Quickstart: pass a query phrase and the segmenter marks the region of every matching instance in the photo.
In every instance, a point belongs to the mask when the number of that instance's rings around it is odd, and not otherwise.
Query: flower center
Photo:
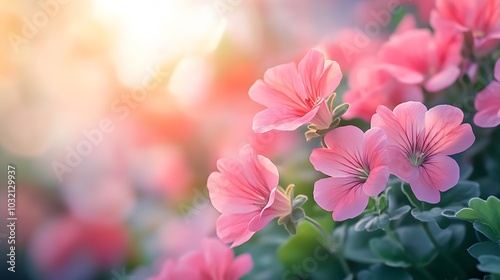
[[[358,178],[364,182],[366,182],[369,176],[370,171],[369,170],[368,168],[358,168],[357,171],[359,172],[357,178]]]
[[[315,100],[309,99],[311,98],[306,98],[304,101],[306,106],[308,106],[308,108],[312,108],[318,104],[320,100],[320,98],[318,98]]]
[[[426,156],[425,153],[421,152],[415,152],[409,156],[409,159],[412,164],[417,167],[422,165],[425,161],[426,160]]]

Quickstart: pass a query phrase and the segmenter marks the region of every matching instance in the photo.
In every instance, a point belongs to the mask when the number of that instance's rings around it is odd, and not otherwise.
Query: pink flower
[[[217,163],[219,172],[214,172],[209,176],[207,184],[211,201],[214,207],[223,214],[217,219],[217,234],[222,241],[226,243],[233,242],[232,247],[240,245],[250,239],[253,234],[267,225],[272,219],[290,214],[291,210],[291,200],[278,189],[279,175],[276,166],[268,159],[260,155],[255,154],[254,150],[248,144],[240,150],[240,161],[226,158],[220,159]]]
[[[344,73],[348,73],[361,61],[369,57],[375,56],[379,49],[383,41],[379,38],[375,37],[370,37],[364,33],[361,29],[346,28],[332,34],[330,34],[325,37],[318,47],[320,49],[325,53],[327,59],[334,59],[340,66],[343,72]]]
[[[487,87],[477,94],[475,101],[475,107],[478,111],[474,117],[474,123],[481,127],[494,127],[500,125],[500,58],[496,63],[495,67],[494,72],[495,81],[492,81]]]
[[[476,54],[481,56],[488,54],[491,50],[497,46],[500,41],[500,0],[464,0],[460,1],[454,0],[436,0],[436,8],[431,14],[431,24],[435,29],[448,28],[453,28],[461,33],[470,32],[474,40],[474,47]]]
[[[253,264],[250,254],[243,254],[234,259],[234,254],[232,250],[227,247],[218,240],[212,238],[204,240],[201,250],[194,252],[187,253],[177,260],[170,259],[166,261],[159,276],[149,278],[149,280],[184,280],[188,279],[193,280],[237,280],[251,271]]]
[[[419,200],[431,203],[436,203],[440,201],[440,194],[456,185],[459,179],[459,165],[449,156],[464,151],[473,144],[475,137],[469,124],[461,124],[463,117],[463,112],[457,108],[449,105],[441,105],[434,107],[429,110],[420,102],[407,102],[399,105],[392,111],[383,106],[379,107],[371,122],[372,127],[380,127],[387,133],[388,141],[387,153],[391,160],[389,164],[391,173],[410,184],[415,195]]]
[[[386,142],[386,137],[383,131],[378,128],[371,129],[364,133],[358,128],[353,126],[347,126],[334,129],[325,135],[325,141],[328,147],[313,150],[310,159],[315,169],[332,177],[318,180],[314,186],[314,197],[319,206],[328,211],[333,211],[333,220],[340,221],[355,217],[362,213],[368,204],[369,196],[376,196],[383,191],[389,178],[388,159],[385,152]]]
[[[262,133],[272,130],[292,131],[307,123],[315,124],[319,128],[326,128],[330,125],[332,116],[325,101],[334,91],[340,83],[342,76],[338,63],[330,60],[325,60],[324,56],[320,51],[313,49],[303,58],[297,67],[294,63],[284,64],[268,69],[264,75],[264,80],[257,80],[250,89],[249,94],[251,99],[269,108],[256,114],[253,123],[254,132]]]
[[[369,122],[379,105],[383,105],[392,109],[397,105],[403,102],[410,101],[423,101],[424,97],[422,91],[419,86],[405,84],[400,82],[387,72],[379,68],[378,63],[375,59],[367,59],[362,62],[356,67],[352,71],[349,77],[349,83],[350,89],[344,94],[343,98],[345,102],[350,104],[349,110],[344,114],[344,118],[349,119],[357,117]]]
[[[398,34],[393,35],[389,41],[383,45],[379,55],[381,63],[381,68],[392,74],[395,78],[404,83],[416,85],[423,85],[426,90],[430,92],[437,92],[449,86],[454,83],[460,74],[460,70],[462,39],[461,34],[454,32],[442,32],[432,35],[428,29],[414,29]],[[415,50],[415,46],[420,46],[416,49]]]

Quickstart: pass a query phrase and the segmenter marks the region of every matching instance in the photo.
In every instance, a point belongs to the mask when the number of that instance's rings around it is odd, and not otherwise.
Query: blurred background
[[[16,276],[6,270],[7,228],[0,226],[1,264],[0,279],[112,279],[119,280],[144,279],[158,272],[163,261],[199,247],[202,237],[214,235],[217,213],[210,204],[206,188],[206,178],[216,167],[217,159],[224,156],[235,157],[242,146],[249,143],[279,166],[284,186],[293,182],[306,193],[311,192],[312,180],[317,174],[307,161],[311,146],[300,133],[253,133],[251,129],[254,114],[264,108],[248,98],[248,89],[270,66],[299,60],[312,46],[324,50],[328,57],[339,62],[346,76],[359,59],[372,56],[380,43],[405,13],[412,13],[416,22],[426,22],[434,1],[350,0],[72,0],[0,0],[0,166],[4,171],[9,163],[16,167]],[[250,251],[256,264],[250,279],[262,279],[283,271],[281,264],[273,264],[277,248],[267,246],[270,253],[243,247],[239,252]],[[371,21],[381,21],[376,13],[396,7],[401,8],[390,15],[389,22],[360,44]],[[7,172],[2,171],[0,185],[0,221],[7,221]],[[265,230],[276,232],[272,240],[264,240],[257,234],[253,242],[278,244],[287,238],[285,231],[272,226]]]

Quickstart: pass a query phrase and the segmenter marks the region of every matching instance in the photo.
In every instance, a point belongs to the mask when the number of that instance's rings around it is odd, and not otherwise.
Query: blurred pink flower
[[[261,133],[271,130],[278,130],[291,131],[307,123],[315,124],[319,128],[327,128],[331,122],[331,113],[326,103],[326,99],[331,95],[340,83],[342,76],[338,63],[330,60],[325,61],[324,54],[317,50],[313,49],[302,59],[297,68],[295,63],[284,64],[268,69],[264,75],[264,80],[257,80],[248,91],[251,99],[269,108],[256,114],[253,124],[254,131]]]
[[[431,24],[435,29],[448,28],[453,28],[461,33],[470,32],[474,40],[474,45],[475,53],[480,56],[488,54],[491,50],[497,46],[500,41],[500,0],[465,0],[461,1],[451,0],[437,0],[435,9],[431,14]]]
[[[187,279],[194,280],[237,280],[251,271],[253,264],[250,254],[244,254],[235,258],[232,250],[227,247],[218,240],[213,238],[209,239],[208,238],[203,241],[201,250],[194,252],[187,253],[177,260],[170,259],[166,261],[159,276],[149,278],[149,280],[183,280]]]
[[[318,47],[318,49],[324,51],[327,59],[334,60],[340,65],[343,73],[348,73],[361,61],[369,57],[375,56],[379,48],[382,44],[382,40],[377,37],[369,37],[360,29],[350,28],[346,28],[325,37]]]
[[[461,34],[454,32],[439,32],[433,35],[426,29],[414,29],[408,31],[393,35],[389,41],[382,46],[379,56],[381,64],[380,67],[392,74],[395,78],[404,83],[416,85],[422,84],[427,91],[432,92],[436,92],[448,87],[455,82],[460,74],[460,70],[462,39]],[[416,50],[415,46],[420,46]]]
[[[260,155],[255,154],[254,149],[247,145],[241,149],[239,161],[227,158],[220,159],[217,163],[219,172],[214,172],[209,176],[207,184],[211,201],[214,207],[223,214],[217,219],[217,234],[222,241],[227,243],[233,242],[232,247],[238,246],[250,239],[253,234],[267,225],[272,219],[290,214],[291,210],[291,200],[278,189],[279,175],[276,166],[268,159]]]
[[[364,133],[359,128],[352,126],[345,126],[333,130],[324,137],[328,148],[313,149],[310,159],[315,169],[332,177],[318,180],[314,186],[314,197],[319,206],[328,211],[333,211],[333,220],[338,221],[356,217],[361,214],[368,204],[369,196],[376,196],[384,190],[389,177],[388,159],[385,152],[386,142],[386,135],[380,128],[373,128]]]
[[[391,173],[410,184],[415,195],[419,200],[431,203],[436,203],[440,201],[440,194],[456,185],[459,179],[459,165],[449,156],[464,151],[473,144],[475,137],[469,124],[460,124],[463,120],[463,112],[458,108],[448,105],[441,105],[434,107],[429,110],[420,102],[407,102],[399,105],[392,111],[383,106],[379,107],[371,122],[372,127],[380,127],[387,133],[388,141],[387,154],[391,160],[389,164]]]
[[[490,83],[487,87],[477,94],[475,101],[475,107],[478,111],[474,117],[474,123],[481,127],[494,127],[500,125],[500,58],[496,63],[494,73],[495,80]]]
[[[72,216],[63,216],[44,224],[34,235],[29,248],[30,256],[37,268],[49,279],[67,279],[71,276],[61,277],[72,271],[75,265],[85,267],[88,269],[92,268],[94,272],[100,269],[110,269],[122,261],[127,249],[128,236],[124,228],[120,225],[108,225],[89,223],[81,220]],[[76,276],[75,279],[81,279]]]
[[[353,69],[349,79],[349,85],[350,89],[344,93],[343,97],[344,101],[350,104],[349,110],[344,114],[344,118],[349,119],[357,117],[369,122],[379,105],[383,105],[391,109],[402,102],[411,101],[423,101],[424,97],[421,88],[415,85],[404,84],[400,82],[384,70],[379,69],[377,59],[366,59]]]

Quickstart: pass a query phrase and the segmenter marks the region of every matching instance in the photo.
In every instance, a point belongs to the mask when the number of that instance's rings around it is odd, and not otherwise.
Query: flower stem
[[[436,249],[443,257],[453,268],[458,274],[459,275],[457,275],[459,279],[466,279],[467,275],[465,271],[446,253],[439,245],[437,241],[431,232],[428,223],[423,223],[423,227],[426,234]]]
[[[323,245],[327,250],[331,255],[332,253],[331,243],[330,240],[330,236],[324,228],[317,221],[312,218],[306,215],[305,220],[306,220],[312,224],[321,234],[322,235],[325,242]],[[339,250],[336,255],[337,258],[343,270],[346,275],[350,275],[351,271],[348,264],[345,259],[341,250]]]

